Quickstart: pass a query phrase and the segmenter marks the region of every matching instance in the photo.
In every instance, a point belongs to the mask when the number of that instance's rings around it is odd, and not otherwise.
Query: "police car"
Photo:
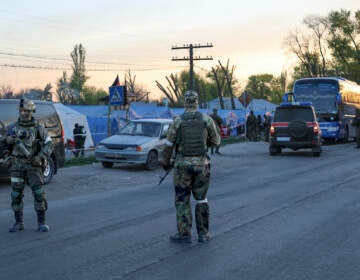
[[[322,151],[321,144],[321,131],[316,116],[315,110],[310,102],[283,102],[275,110],[273,121],[270,128],[270,141],[269,152],[271,156],[281,153],[283,148],[288,148],[295,151],[301,149],[311,149],[313,156],[320,156]]]

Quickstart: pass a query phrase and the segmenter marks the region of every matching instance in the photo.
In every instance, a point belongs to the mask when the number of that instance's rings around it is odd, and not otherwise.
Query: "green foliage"
[[[360,83],[360,10],[357,10],[352,17],[351,11],[341,10],[339,11],[333,11],[329,13],[328,18],[330,33],[328,44],[334,59],[334,65],[336,65],[337,71],[342,75],[350,79]]]
[[[263,74],[253,75],[248,78],[248,82],[245,89],[253,98],[260,99],[264,99],[276,104],[280,103],[283,95],[286,90],[286,77],[284,73],[279,77],[276,77],[271,74]]]
[[[71,88],[76,89],[81,92],[86,82],[89,78],[89,77],[85,75],[85,56],[86,52],[84,47],[83,47],[81,43],[80,45],[76,45],[75,44],[74,49],[71,53],[71,57],[73,61],[73,65],[72,66],[73,72],[70,81],[70,86]]]
[[[360,9],[354,12],[343,10],[339,11],[331,11],[327,17],[306,17],[304,21],[308,30],[313,36],[306,36],[298,32],[291,33],[286,44],[288,48],[298,59],[298,63],[294,68],[293,80],[305,77],[326,76],[342,76],[355,82],[360,83]]]
[[[83,104],[90,105],[97,105],[102,104],[102,101],[100,100],[104,100],[108,95],[108,94],[105,90],[101,89],[97,89],[96,87],[90,86],[85,86],[82,91],[81,97],[81,101]]]
[[[96,158],[93,154],[92,156],[84,157],[75,157],[70,159],[66,161],[64,167],[79,166],[84,165],[91,164],[95,162],[97,162],[96,159]]]

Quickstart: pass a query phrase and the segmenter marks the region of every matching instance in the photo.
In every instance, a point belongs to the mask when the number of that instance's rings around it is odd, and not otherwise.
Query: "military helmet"
[[[185,95],[185,105],[194,105],[198,104],[198,95],[195,91],[189,90],[190,91],[186,91],[184,97]]]
[[[36,107],[34,102],[32,100],[26,99],[21,99],[19,105],[19,110],[24,109],[22,110],[27,110],[33,112],[35,112]]]

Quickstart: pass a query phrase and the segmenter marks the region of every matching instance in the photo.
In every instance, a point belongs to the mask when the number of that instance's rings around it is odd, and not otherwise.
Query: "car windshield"
[[[160,131],[161,125],[160,123],[150,122],[129,122],[127,125],[120,129],[121,130],[117,133],[120,135],[140,135],[152,137],[159,137],[160,135]]]
[[[295,107],[289,108],[283,107],[285,108],[277,108],[274,117],[274,122],[289,122],[297,120],[307,121],[311,122],[314,121],[313,112],[310,108],[300,107]]]
[[[336,81],[327,80],[325,81],[300,81],[294,84],[294,94],[296,101],[301,102],[312,102],[313,106],[314,106],[317,113],[334,113],[337,111],[336,104],[336,96],[339,91]]]

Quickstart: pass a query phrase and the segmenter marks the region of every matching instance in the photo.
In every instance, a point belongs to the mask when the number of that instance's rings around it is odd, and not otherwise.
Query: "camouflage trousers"
[[[195,213],[196,227],[199,235],[204,235],[208,233],[209,229],[209,207],[206,197],[210,181],[210,164],[200,165],[177,166],[175,163],[174,172],[175,202],[177,217],[177,228],[179,235],[188,234],[191,232],[192,222],[192,214],[190,202],[191,193],[196,200]]]
[[[33,169],[19,170],[13,170],[10,172],[12,189],[11,194],[11,205],[14,212],[21,211],[23,210],[23,202],[24,190],[26,184],[31,188],[34,198],[34,207],[36,211],[47,211],[47,202],[45,198],[45,193],[43,187],[43,182],[41,174],[41,170],[38,168],[31,168]]]

